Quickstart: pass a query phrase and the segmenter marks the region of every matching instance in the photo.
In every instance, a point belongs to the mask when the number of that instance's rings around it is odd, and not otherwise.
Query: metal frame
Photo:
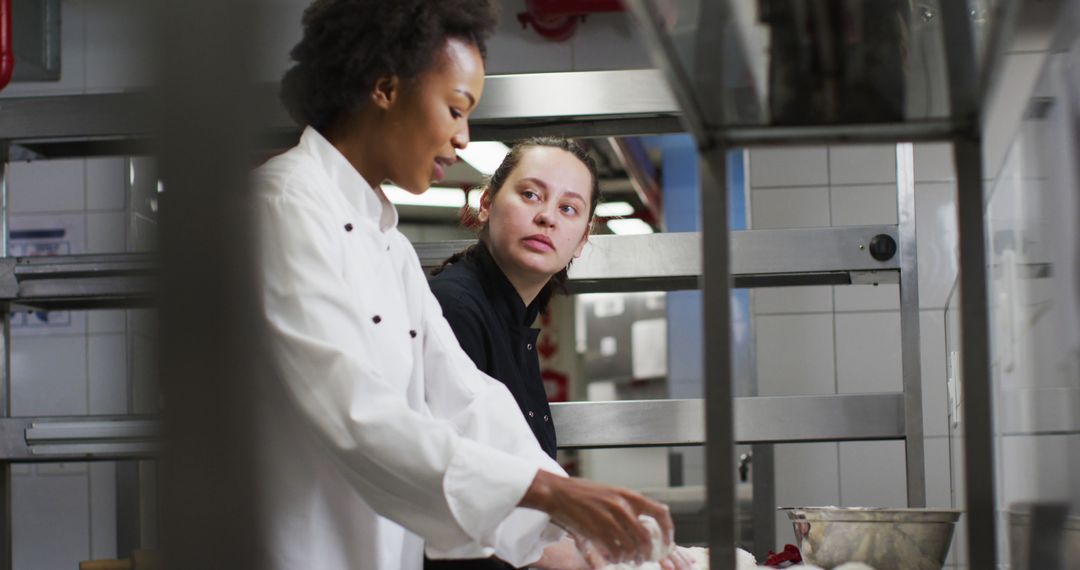
[[[684,72],[653,3],[648,0],[628,0],[628,5],[639,21],[656,63],[664,70],[683,109],[687,130],[695,135],[706,165],[711,168],[723,196],[723,165],[715,159],[718,144],[734,146],[883,141],[953,140],[958,183],[958,215],[963,302],[962,323],[965,344],[964,363],[965,464],[969,563],[974,567],[996,566],[995,512],[986,284],[980,124],[980,115],[1002,50],[989,50],[979,78],[965,2],[942,2],[952,117],[948,120],[878,125],[832,125],[807,127],[711,128],[695,97],[694,85]],[[901,240],[900,264],[902,359],[906,424],[908,499],[910,506],[925,506],[919,345],[919,326],[913,183],[910,173],[911,147],[903,144],[897,149],[899,225]],[[730,469],[709,462],[709,509],[718,508],[723,514],[710,517],[709,543],[712,547],[711,564],[720,569],[731,565],[732,522]],[[709,389],[723,363],[707,357],[707,407],[710,414],[731,414],[729,406],[711,401],[715,398],[731,399],[723,390]],[[722,242],[705,236],[705,275],[724,276],[723,270],[709,267],[727,263],[726,252],[709,248]],[[724,314],[718,303],[726,291],[727,280],[705,279],[705,298]],[[1016,10],[1000,9],[991,36],[1004,37]],[[718,53],[719,34],[698,34],[698,53]],[[717,443],[710,434],[707,445],[725,450],[730,438],[719,420],[706,417],[716,436],[729,438]],[[710,217],[724,210],[710,204],[710,187],[703,192],[703,214],[723,228],[727,219]],[[727,343],[726,322],[706,327],[706,341]],[[696,70],[704,87],[711,77],[708,70]],[[707,3],[703,10],[722,11],[721,3]],[[713,118],[712,125],[723,124],[722,118]]]
[[[485,96],[470,117],[470,129],[473,140],[507,140],[545,134],[582,137],[679,132],[679,108],[662,76],[654,69],[497,75],[486,77]],[[73,156],[141,154],[157,151],[157,141],[150,136],[159,131],[160,116],[155,113],[153,94],[136,92],[5,99],[0,109],[1,139],[18,143],[12,150],[17,159],[59,158]],[[294,145],[300,131],[278,102],[277,85],[266,85],[256,90],[249,104],[264,130],[256,144],[270,150]]]
[[[897,256],[901,265],[899,289],[900,298],[901,358],[906,433],[905,437],[907,497],[909,507],[926,507],[925,462],[923,430],[919,294],[913,148],[911,143],[896,144],[896,164],[899,238]]]

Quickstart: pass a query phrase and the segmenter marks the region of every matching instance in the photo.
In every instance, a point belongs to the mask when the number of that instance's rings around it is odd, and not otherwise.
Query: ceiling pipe
[[[6,87],[12,79],[15,62],[13,47],[12,32],[12,0],[0,0],[0,90]]]
[[[621,0],[526,0],[526,12],[518,14],[518,20],[524,28],[531,24],[536,32],[547,39],[553,41],[564,41],[568,39],[575,33],[578,22],[584,20],[585,16],[596,13],[620,12],[625,10]]]

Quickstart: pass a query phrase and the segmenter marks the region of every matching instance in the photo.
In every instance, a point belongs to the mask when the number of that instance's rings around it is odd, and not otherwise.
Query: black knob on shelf
[[[875,236],[871,239],[869,247],[871,256],[878,261],[885,261],[894,257],[897,251],[897,245],[894,239],[890,236],[886,234],[880,234]]]

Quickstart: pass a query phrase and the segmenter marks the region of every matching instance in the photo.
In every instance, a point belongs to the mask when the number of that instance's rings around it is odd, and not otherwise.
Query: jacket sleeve
[[[333,216],[317,206],[284,193],[260,193],[256,202],[260,247],[261,292],[269,349],[285,392],[306,423],[335,458],[349,482],[374,510],[424,538],[430,546],[446,551],[493,546],[500,522],[510,516],[542,464],[539,458],[505,449],[515,438],[501,437],[492,442],[476,435],[498,431],[504,421],[483,421],[487,409],[504,403],[495,387],[482,387],[457,411],[463,425],[485,425],[470,432],[449,421],[410,408],[401,387],[389,382],[373,364],[381,357],[373,352],[368,302],[349,287],[340,268],[346,258],[343,237]],[[472,364],[458,348],[458,364]],[[442,320],[443,334],[452,335]]]

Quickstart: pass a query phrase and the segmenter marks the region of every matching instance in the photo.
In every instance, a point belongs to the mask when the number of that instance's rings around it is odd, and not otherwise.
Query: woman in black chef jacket
[[[556,435],[540,372],[536,347],[539,330],[530,327],[566,279],[569,263],[581,253],[587,241],[592,217],[600,196],[595,164],[581,147],[566,139],[534,138],[514,146],[486,184],[475,221],[479,228],[479,242],[448,259],[435,272],[430,284],[457,339],[478,368],[507,386],[542,448],[554,459],[556,452]],[[570,541],[550,546],[537,566],[560,567],[588,567]],[[504,569],[513,567],[495,558],[469,561],[424,561],[427,569]],[[674,561],[665,561],[665,567],[674,567]]]

